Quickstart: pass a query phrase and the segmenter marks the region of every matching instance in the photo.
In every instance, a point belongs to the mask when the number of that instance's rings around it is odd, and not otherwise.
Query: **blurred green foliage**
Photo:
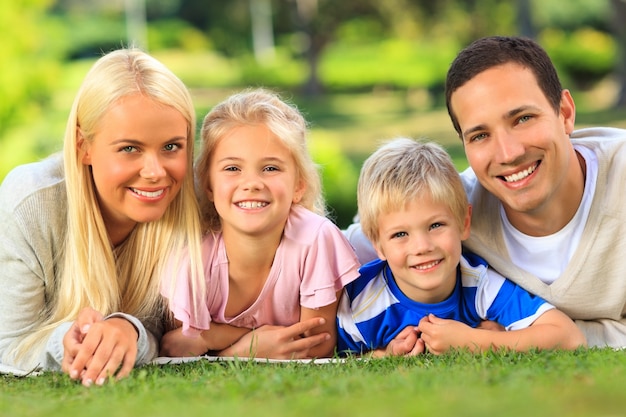
[[[338,3],[328,0],[316,0],[321,16],[308,22],[293,9],[296,2],[273,2],[275,46],[270,60],[258,61],[252,49],[250,0],[208,2],[197,0],[147,0],[147,39],[150,52],[167,64],[190,88],[197,104],[199,122],[210,107],[234,90],[254,85],[276,89],[289,99],[302,102],[301,108],[312,123],[314,156],[322,168],[326,198],[338,223],[345,225],[356,211],[355,191],[359,165],[379,140],[401,135],[419,137],[423,134],[448,146],[461,170],[465,166],[462,150],[442,109],[441,95],[447,67],[462,46],[480,35],[517,33],[516,3],[496,0],[388,0],[360,0]],[[0,2],[0,31],[5,41],[0,42],[0,139],[4,151],[0,156],[0,179],[16,164],[35,160],[60,149],[65,121],[74,94],[93,60],[105,52],[128,44],[123,2],[66,0],[24,0]],[[538,38],[553,58],[566,86],[586,90],[607,77],[616,65],[618,46],[609,32],[610,5],[596,0],[571,0],[565,8],[561,0],[530,0]],[[316,68],[323,90],[323,100],[317,103],[302,96],[303,87]],[[432,123],[420,117],[434,111]],[[307,54],[315,44],[319,57]],[[359,99],[346,99],[346,95],[359,95]]]

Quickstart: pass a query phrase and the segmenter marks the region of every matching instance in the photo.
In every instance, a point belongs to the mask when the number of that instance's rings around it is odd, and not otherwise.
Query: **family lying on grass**
[[[341,232],[325,215],[319,175],[306,147],[306,123],[298,110],[267,90],[249,90],[233,95],[209,112],[202,126],[202,148],[193,178],[195,114],[188,90],[174,74],[148,54],[125,48],[102,56],[87,74],[69,114],[63,154],[13,169],[0,186],[1,231],[0,364],[20,369],[60,370],[87,386],[104,383],[109,376],[120,378],[159,355],[184,356],[205,354],[267,358],[305,358],[341,355],[410,355],[425,352],[442,353],[452,348],[568,349],[586,346],[626,347],[626,264],[620,260],[626,251],[626,205],[621,199],[626,173],[626,130],[607,128],[574,129],[575,107],[570,92],[562,87],[547,53],[532,40],[514,37],[489,37],[475,41],[459,53],[446,75],[446,103],[452,123],[463,143],[470,169],[458,175],[444,151],[434,143],[399,138],[378,148],[364,164],[358,184],[359,221]]]

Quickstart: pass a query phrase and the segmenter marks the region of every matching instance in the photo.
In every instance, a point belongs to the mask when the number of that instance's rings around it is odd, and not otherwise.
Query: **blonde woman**
[[[158,341],[162,333],[164,312],[158,285],[164,258],[189,245],[193,266],[200,249],[194,238],[201,235],[194,193],[192,165],[195,125],[195,115],[189,92],[181,81],[159,61],[139,50],[121,49],[102,56],[88,73],[74,101],[66,129],[63,153],[52,156],[42,161],[18,167],[8,174],[0,188],[0,315],[0,359],[2,364],[21,369],[61,370],[85,385],[103,384],[108,376],[125,377],[135,365],[149,362],[158,352]]]

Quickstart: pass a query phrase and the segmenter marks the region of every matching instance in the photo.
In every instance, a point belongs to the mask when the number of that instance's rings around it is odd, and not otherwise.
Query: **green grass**
[[[100,387],[85,388],[61,374],[47,373],[40,376],[21,378],[5,376],[0,379],[0,415],[5,416],[152,416],[221,415],[232,416],[247,415],[275,417],[286,416],[495,416],[623,416],[626,405],[623,389],[626,380],[626,357],[623,352],[609,349],[590,349],[573,352],[533,352],[524,354],[496,352],[474,355],[464,352],[455,352],[439,357],[427,355],[411,358],[390,358],[369,361],[349,360],[345,363],[313,364],[292,363],[272,364],[249,362],[215,362],[203,361],[174,365],[148,366],[134,370],[129,378]]]

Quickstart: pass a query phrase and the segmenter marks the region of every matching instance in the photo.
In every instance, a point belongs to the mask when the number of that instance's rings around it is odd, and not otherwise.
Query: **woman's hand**
[[[138,332],[132,323],[121,317],[115,317],[105,320],[102,314],[90,308],[84,308],[66,334],[63,340],[64,348],[64,356],[62,364],[62,370],[69,374],[70,378],[77,380],[80,379],[83,385],[89,386],[95,383],[101,386],[109,376],[115,375],[118,379],[127,376],[133,368],[136,361]]]

